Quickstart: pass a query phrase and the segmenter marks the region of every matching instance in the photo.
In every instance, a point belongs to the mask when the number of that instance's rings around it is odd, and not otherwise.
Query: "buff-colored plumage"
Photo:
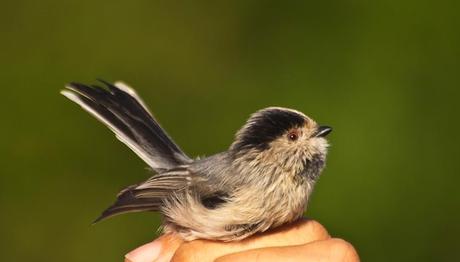
[[[64,94],[110,127],[118,137],[138,154],[158,173],[146,181],[128,187],[119,194],[116,202],[104,212],[98,220],[121,213],[141,211],[160,211],[164,216],[164,232],[176,232],[186,240],[203,239],[230,241],[243,239],[257,232],[261,232],[296,220],[302,216],[313,188],[325,164],[328,143],[324,137],[332,130],[328,127],[322,127],[302,113],[291,109],[272,107],[261,110],[252,115],[247,122],[237,133],[234,141],[228,150],[210,157],[194,160],[188,158],[160,127],[135,92],[124,84],[111,85],[107,83],[108,89],[73,83]]]

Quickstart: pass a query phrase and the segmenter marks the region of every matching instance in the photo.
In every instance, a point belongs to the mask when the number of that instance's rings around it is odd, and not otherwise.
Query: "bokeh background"
[[[296,108],[315,118],[319,122],[333,126],[328,166],[316,188],[307,214],[325,225],[332,235],[343,238],[353,243],[364,261],[459,261],[460,210],[458,188],[460,183],[459,160],[459,76],[460,26],[459,1],[162,1],[96,1],[19,0],[2,2],[0,21],[1,126],[0,131],[0,249],[2,261],[120,261],[126,252],[156,237],[160,217],[154,213],[122,215],[91,227],[91,223],[113,199],[120,188],[149,177],[144,163],[114,138],[110,131],[58,93],[67,81],[94,83],[98,77],[111,81],[123,80],[136,88],[162,124],[190,156],[207,155],[225,150],[249,114],[263,107],[274,105]]]

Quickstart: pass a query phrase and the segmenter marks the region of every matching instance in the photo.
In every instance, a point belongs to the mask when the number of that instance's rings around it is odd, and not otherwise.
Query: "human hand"
[[[218,262],[237,261],[284,261],[288,262],[301,261],[347,261],[351,262],[360,261],[356,251],[351,244],[341,239],[335,238],[331,238],[325,228],[315,220],[303,219],[300,221],[271,230],[248,238],[241,241],[233,242],[226,242],[203,240],[197,240],[189,242],[185,242],[178,236],[172,234],[168,234],[161,236],[152,242],[144,245],[132,251],[125,256],[125,262],[199,262],[214,261]]]

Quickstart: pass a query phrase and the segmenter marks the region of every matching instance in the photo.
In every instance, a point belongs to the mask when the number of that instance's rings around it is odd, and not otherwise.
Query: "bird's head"
[[[320,126],[315,121],[298,111],[290,109],[278,107],[270,107],[258,111],[251,116],[243,127],[237,132],[235,140],[230,149],[236,159],[239,159],[256,168],[272,168],[293,174],[300,174],[315,180],[324,166],[327,152],[328,143],[325,136],[331,132],[332,128],[327,126]]]

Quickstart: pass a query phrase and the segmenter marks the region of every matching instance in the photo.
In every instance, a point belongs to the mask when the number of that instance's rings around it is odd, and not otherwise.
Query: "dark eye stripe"
[[[270,142],[284,134],[290,129],[303,126],[307,120],[301,115],[292,111],[272,108],[260,111],[251,117],[241,131],[237,141],[233,144],[232,149],[237,150],[252,148],[263,150],[267,149]]]

